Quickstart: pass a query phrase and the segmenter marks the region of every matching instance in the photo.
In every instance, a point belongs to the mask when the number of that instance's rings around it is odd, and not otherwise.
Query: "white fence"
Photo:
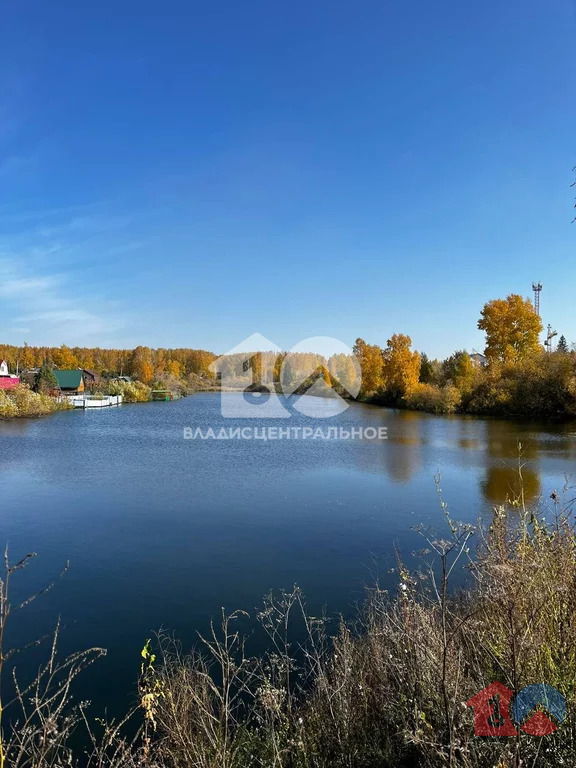
[[[122,395],[97,397],[93,396],[75,395],[65,396],[62,398],[65,399],[69,402],[76,408],[95,408],[115,406],[122,404]]]

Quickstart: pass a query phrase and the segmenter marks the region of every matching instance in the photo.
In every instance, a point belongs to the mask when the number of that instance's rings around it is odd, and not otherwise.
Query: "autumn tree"
[[[478,329],[485,331],[486,337],[485,355],[491,362],[498,361],[505,363],[519,363],[540,351],[539,335],[542,330],[542,322],[531,301],[516,294],[511,294],[505,299],[496,299],[485,304],[478,322]]]
[[[419,383],[421,361],[419,353],[411,349],[411,338],[403,334],[395,334],[387,341],[387,346],[383,352],[383,374],[386,390],[393,400],[409,395]]]
[[[356,394],[360,385],[360,367],[354,356],[347,354],[339,353],[331,356],[328,361],[328,370],[332,378],[332,385],[338,384],[349,393]]]
[[[464,351],[459,357],[455,369],[455,373],[453,383],[460,392],[466,394],[470,392],[474,386],[477,376],[477,370],[468,353]]]
[[[353,350],[360,366],[362,375],[361,392],[363,394],[380,391],[384,385],[383,372],[383,364],[382,349],[376,345],[369,345],[363,339],[358,338],[355,343]]]
[[[54,364],[60,369],[75,369],[79,367],[79,363],[78,359],[71,349],[67,345],[62,345],[61,347],[53,352],[52,357]]]
[[[23,350],[20,359],[20,365],[24,371],[34,367],[35,361],[34,353],[25,341]]]
[[[147,384],[153,379],[155,371],[153,361],[151,348],[139,346],[133,350],[129,365],[130,372],[133,377]]]
[[[465,351],[461,350],[453,353],[452,355],[442,362],[442,380],[444,384],[452,383],[461,392],[467,392],[471,390],[477,377],[478,372],[469,354]]]
[[[157,349],[155,353],[154,360],[154,366],[156,374],[161,374],[167,371],[167,366],[168,362],[166,352],[162,349]]]
[[[176,378],[180,378],[181,374],[181,367],[180,363],[176,360],[169,360],[166,367],[167,372],[172,376]]]
[[[139,372],[139,379],[145,384],[149,384],[152,380],[154,376],[154,367],[152,363],[144,360],[141,364]]]

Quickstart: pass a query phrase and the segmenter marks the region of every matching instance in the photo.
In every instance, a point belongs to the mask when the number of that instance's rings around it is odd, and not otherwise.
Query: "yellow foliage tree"
[[[24,347],[21,354],[20,359],[20,365],[23,370],[27,370],[34,367],[35,361],[34,353],[26,343],[24,343]]]
[[[145,384],[149,384],[152,380],[154,376],[154,367],[151,362],[143,361],[140,366],[140,380]]]
[[[473,388],[478,376],[478,370],[467,352],[463,351],[457,351],[443,363],[443,373],[447,383],[452,383],[461,393],[466,394]]]
[[[53,361],[56,366],[61,369],[74,369],[79,367],[79,363],[78,359],[71,349],[67,345],[63,345],[53,353]]]
[[[542,323],[530,300],[516,294],[511,294],[505,299],[496,299],[485,304],[478,322],[478,328],[485,331],[486,337],[486,357],[492,362],[496,361],[504,363],[517,363],[526,359],[541,351],[539,336],[542,330]]]
[[[411,338],[403,334],[395,334],[387,341],[387,346],[383,353],[383,371],[385,386],[392,398],[396,399],[407,396],[415,389],[419,382],[420,368],[420,353],[411,350]]]
[[[362,376],[361,393],[366,394],[381,391],[384,382],[383,375],[383,368],[382,349],[376,345],[369,345],[363,339],[357,338],[353,351],[360,365]]]
[[[334,382],[342,387],[349,393],[356,394],[358,391],[361,381],[360,382],[361,373],[359,365],[354,356],[340,353],[331,356],[328,361],[328,369],[334,385]]]
[[[167,365],[167,372],[176,378],[180,378],[181,374],[181,366],[179,362],[174,360],[170,360]]]
[[[458,360],[456,368],[456,377],[454,382],[459,391],[463,393],[466,393],[470,391],[474,385],[477,375],[477,370],[468,353],[464,352]]]
[[[162,349],[158,349],[155,354],[155,370],[157,374],[163,373],[168,369],[168,365],[165,352]]]
[[[137,346],[132,352],[129,364],[130,374],[135,378],[147,384],[154,378],[155,369],[153,362],[152,352],[149,347]]]

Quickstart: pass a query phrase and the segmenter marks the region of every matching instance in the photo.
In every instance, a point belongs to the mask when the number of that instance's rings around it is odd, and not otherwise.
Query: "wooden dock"
[[[169,390],[153,390],[151,393],[151,399],[154,401],[164,401],[168,402],[180,398],[180,394],[176,392]]]

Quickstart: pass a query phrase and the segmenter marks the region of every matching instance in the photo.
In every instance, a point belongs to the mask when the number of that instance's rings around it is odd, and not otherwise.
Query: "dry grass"
[[[239,626],[248,625],[247,613],[226,614],[192,654],[184,654],[172,638],[160,634],[155,652],[145,645],[139,686],[141,726],[132,741],[125,741],[123,724],[102,724],[96,735],[88,708],[70,706],[69,688],[77,674],[103,652],[96,648],[57,664],[55,646],[33,695],[19,691],[16,700],[27,707],[19,719],[4,723],[4,765],[45,767],[73,765],[113,768],[396,768],[408,766],[463,768],[576,766],[576,725],[574,719],[576,667],[576,535],[570,499],[554,499],[546,513],[526,508],[522,494],[504,507],[497,507],[489,523],[476,529],[455,523],[443,504],[448,534],[442,541],[422,531],[426,544],[421,571],[409,574],[399,560],[397,594],[390,594],[376,587],[368,593],[364,609],[354,624],[341,622],[335,638],[325,617],[310,617],[299,589],[268,596],[255,619],[269,638],[269,652],[256,658],[249,655]],[[528,684],[546,682],[556,687],[568,702],[568,717],[556,734],[541,739],[521,733],[516,739],[474,737],[472,712],[464,702],[497,679],[516,692]],[[87,753],[72,754],[69,737],[81,726],[92,733]],[[469,571],[469,590],[455,594],[449,587],[454,574],[462,565]],[[293,646],[291,638],[293,626],[305,627],[306,642]],[[4,579],[1,604],[6,607],[9,579]]]

